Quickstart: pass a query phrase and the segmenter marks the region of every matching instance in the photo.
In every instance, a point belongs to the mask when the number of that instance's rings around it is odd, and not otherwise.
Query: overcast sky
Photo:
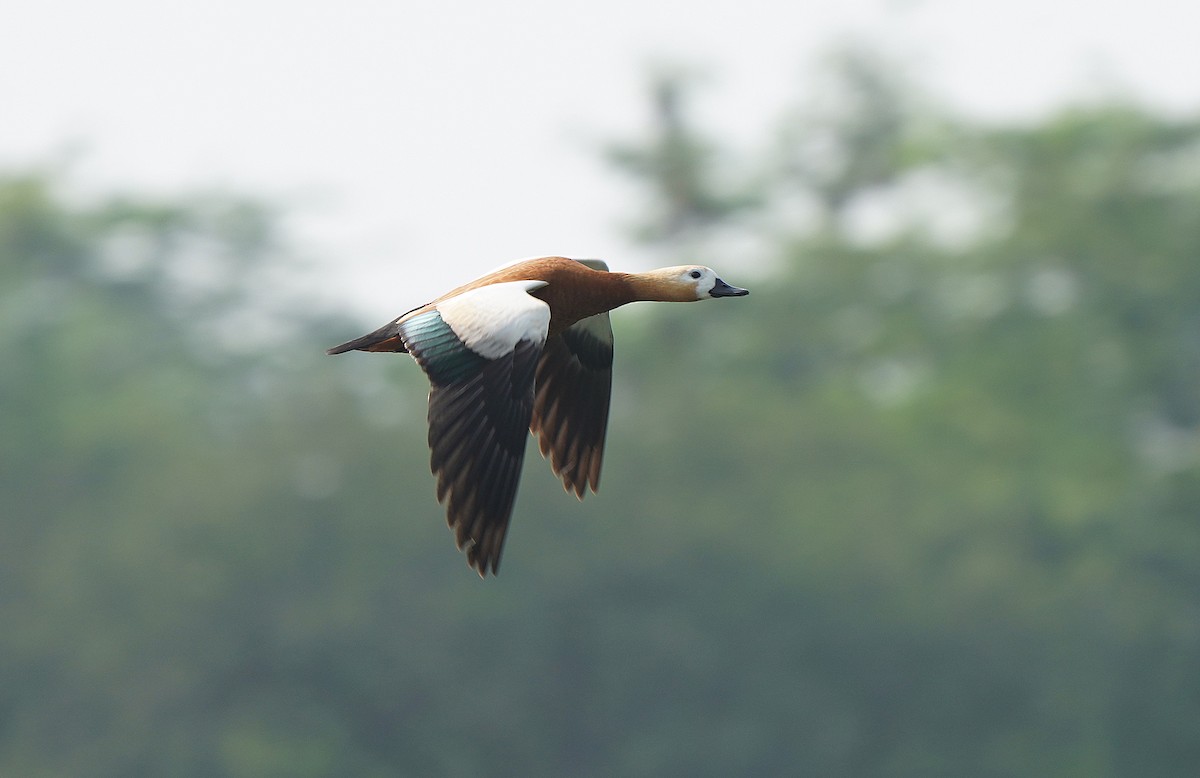
[[[836,39],[870,38],[908,62],[921,83],[962,112],[990,118],[1029,118],[1067,99],[1119,91],[1163,110],[1193,114],[1200,106],[1200,3],[1177,0],[1010,0],[984,3],[967,0],[723,0],[489,1],[119,0],[13,0],[0,13],[0,167],[11,169],[61,158],[68,149],[82,149],[72,180],[85,190],[144,188],[167,192],[214,186],[267,197],[286,204],[305,249],[334,268],[334,286],[365,319],[388,318],[461,280],[517,257],[552,253],[604,257],[615,267],[644,267],[651,258],[633,248],[617,228],[634,191],[599,160],[598,144],[646,127],[645,74],[655,61],[701,65],[711,78],[696,107],[710,128],[748,146],[764,136],[790,100],[802,92],[811,65]],[[720,271],[736,279],[736,257]]]

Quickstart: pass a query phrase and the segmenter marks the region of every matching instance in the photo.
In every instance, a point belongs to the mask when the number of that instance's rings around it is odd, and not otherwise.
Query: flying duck
[[[494,271],[402,315],[377,330],[327,350],[330,355],[353,351],[410,353],[432,383],[428,401],[428,441],[439,503],[444,503],[457,546],[481,577],[497,572],[506,530],[512,514],[528,430],[538,437],[540,451],[566,488],[582,500],[586,489],[597,492],[610,403],[613,338],[608,311],[637,300],[682,302],[747,295],[749,291],[728,285],[709,268],[696,265],[670,267],[642,273],[610,273],[602,261],[547,257],[517,262]]]

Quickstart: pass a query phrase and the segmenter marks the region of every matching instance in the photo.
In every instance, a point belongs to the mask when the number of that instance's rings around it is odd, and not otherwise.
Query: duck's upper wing
[[[552,469],[562,480],[565,488],[581,499],[587,487],[595,492],[598,488],[610,403],[613,355],[613,335],[608,313],[603,313],[582,320],[546,342],[537,367],[535,404],[530,429],[538,437],[541,454],[549,458]]]
[[[466,550],[469,564],[483,576],[498,569],[504,538],[513,508],[534,401],[535,374],[550,320],[549,306],[527,293],[545,284],[541,281],[522,281],[487,285],[437,303],[437,307],[398,322],[399,337],[431,380],[428,413],[431,468],[437,479],[437,498],[446,505],[448,525],[454,530],[457,546]]]

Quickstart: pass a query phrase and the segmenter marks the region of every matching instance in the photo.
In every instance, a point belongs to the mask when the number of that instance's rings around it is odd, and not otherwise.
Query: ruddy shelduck
[[[685,302],[747,295],[749,291],[727,285],[708,267],[693,265],[664,268],[643,273],[610,273],[602,261],[548,257],[517,262],[499,269],[404,314],[375,331],[327,350],[330,355],[351,351],[410,353],[429,378],[428,438],[439,503],[443,503],[458,546],[481,577],[498,570],[505,534],[513,509],[529,429],[538,438],[540,450],[566,488],[582,500],[586,489],[598,489],[610,401],[614,341],[608,311],[635,301]]]

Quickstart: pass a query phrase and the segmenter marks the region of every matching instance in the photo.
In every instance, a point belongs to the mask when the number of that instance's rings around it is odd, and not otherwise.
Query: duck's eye
[[[702,275],[701,271],[697,270],[692,270],[688,275],[693,279],[700,279]]]

